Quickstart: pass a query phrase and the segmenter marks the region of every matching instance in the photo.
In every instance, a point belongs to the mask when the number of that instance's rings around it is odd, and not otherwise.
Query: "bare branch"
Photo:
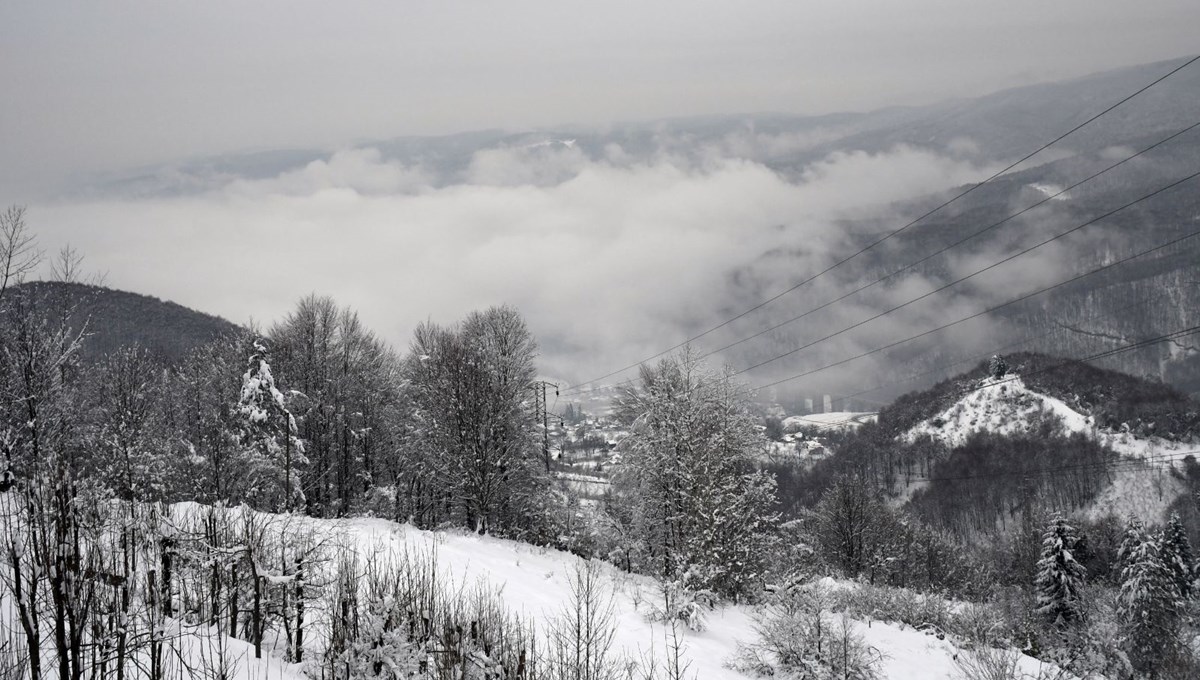
[[[42,255],[35,247],[35,237],[29,231],[24,219],[25,210],[23,206],[12,205],[0,214],[0,298],[11,284],[18,284],[40,263]]]
[[[51,264],[51,271],[54,279],[61,282],[72,283],[80,282],[81,266],[84,258],[80,253],[68,244],[62,247]]]

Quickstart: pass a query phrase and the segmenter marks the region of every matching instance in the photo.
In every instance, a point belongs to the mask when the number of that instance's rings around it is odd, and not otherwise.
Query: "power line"
[[[1098,360],[1126,352],[1134,351],[1158,344],[1200,333],[1200,324],[1155,337],[1139,341],[1078,358],[1069,358],[1057,363],[1033,371],[1017,374],[988,383],[978,385],[959,394],[959,398],[977,391],[1027,377],[1055,370],[1066,366],[1074,362],[1086,362]],[[854,422],[852,418],[836,421],[831,421],[819,424],[826,427]],[[839,399],[850,398],[857,395],[838,396]],[[877,387],[867,391],[873,391],[881,387]]]
[[[1013,348],[1023,346],[1069,329],[1060,327],[1035,336],[1028,336],[1020,340],[995,347],[989,350],[973,354],[961,359],[915,374],[852,393],[833,397],[833,399],[839,400],[855,398],[884,388],[907,383],[930,375],[943,373],[948,368],[972,362],[976,362],[988,357]],[[1148,298],[1111,310],[1113,314],[1147,304]]]
[[[1200,55],[1192,58],[1111,105],[980,182],[973,185],[899,228],[888,233],[865,246],[849,256],[836,262],[818,273],[735,315],[708,329],[658,353],[606,374],[583,382],[580,386],[567,390],[568,394],[577,391],[583,385],[593,383],[619,374],[681,348],[770,304],[901,233],[1035,156],[1183,69],[1200,59]]]
[[[1130,155],[1107,167],[1016,212],[922,258],[871,282],[791,318],[704,354],[701,358],[706,358],[727,350],[788,325],[833,305],[926,262],[958,246],[998,227],[1074,189],[1200,126],[1200,120]]]
[[[973,272],[861,321],[794,349],[734,372],[732,375],[740,375],[819,344],[865,325],[884,316],[927,298],[1009,262],[1050,243],[1056,241],[1137,204],[1200,176],[1198,171],[1096,217]]]
[[[1200,235],[1200,229],[1162,244],[1118,260],[1052,285],[1020,296],[1011,300],[942,325],[842,360],[755,387],[751,391],[772,387],[855,361],[917,339],[921,338],[993,312],[1107,270],[1132,260],[1177,244]],[[733,374],[744,373],[746,369]]]

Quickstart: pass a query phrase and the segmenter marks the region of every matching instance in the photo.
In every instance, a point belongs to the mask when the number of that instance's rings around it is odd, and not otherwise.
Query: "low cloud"
[[[837,152],[787,177],[731,148],[702,150],[689,158],[673,153],[633,154],[613,144],[594,156],[564,139],[552,143],[475,151],[464,173],[450,179],[417,163],[388,159],[377,148],[349,149],[267,179],[222,178],[218,185],[182,196],[146,198],[110,197],[31,206],[30,219],[48,250],[68,241],[86,255],[89,267],[110,272],[109,285],[163,297],[243,323],[251,319],[268,323],[285,315],[299,297],[315,291],[358,309],[365,322],[403,350],[413,327],[424,319],[451,323],[471,310],[505,302],[521,308],[542,343],[542,373],[573,381],[590,378],[661,350],[821,270],[852,247],[848,221],[876,218],[896,228],[905,217],[888,213],[895,202],[939,192],[982,178],[995,169],[921,149],[900,146],[885,153]],[[933,285],[917,275],[862,295],[723,356],[735,368],[840,328]],[[972,304],[951,298],[946,303],[918,306],[745,377],[756,383],[821,361],[834,360],[949,318]],[[832,276],[697,344],[707,350],[835,296],[854,283]],[[783,148],[806,140],[739,139],[747,149]]]

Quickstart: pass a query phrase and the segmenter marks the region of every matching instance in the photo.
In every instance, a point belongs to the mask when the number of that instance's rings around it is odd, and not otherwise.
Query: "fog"
[[[242,323],[270,324],[310,292],[334,296],[400,350],[420,321],[453,322],[475,308],[511,303],[524,313],[542,345],[541,372],[570,381],[586,380],[659,352],[820,271],[873,236],[904,224],[920,204],[997,170],[997,149],[1024,140],[1017,110],[1013,138],[881,141],[869,150],[830,150],[853,126],[854,116],[839,115],[767,133],[750,124],[719,134],[684,134],[671,122],[645,123],[642,141],[606,134],[624,121],[766,112],[809,115],[931,103],[1179,56],[1194,48],[1197,5],[1179,0],[1101,6],[1080,0],[969,5],[931,0],[849,3],[605,3],[587,7],[533,0],[504,3],[147,3],[8,4],[0,12],[0,81],[9,95],[0,111],[0,204],[27,204],[30,224],[49,253],[70,242],[115,287],[162,297]],[[1056,244],[995,272],[744,375],[757,384],[820,366],[947,322],[1054,278],[1071,264]],[[713,358],[740,369],[875,315],[939,284],[909,273]],[[838,271],[696,344],[705,353],[833,299],[876,272]],[[805,388],[827,390],[868,379],[880,357],[807,379]],[[943,272],[957,277],[986,265],[1025,242],[1017,236],[995,252],[951,253]],[[998,330],[986,319],[954,330],[959,341],[996,337]],[[412,143],[416,136],[488,129],[519,133]],[[406,144],[457,154],[454,161],[396,150]],[[1064,103],[1062,121],[1097,108],[1097,102]],[[1041,161],[1070,156],[1072,149],[1052,149]],[[591,145],[554,131],[590,133]],[[1055,225],[1053,205],[1039,219]]]
[[[542,372],[571,381],[584,380],[658,352],[827,266],[848,249],[852,238],[844,220],[888,216],[893,202],[952,188],[987,176],[996,169],[982,161],[901,146],[884,153],[835,153],[807,167],[790,180],[761,163],[727,154],[731,140],[719,140],[692,162],[666,152],[635,157],[610,144],[600,158],[559,142],[477,150],[462,181],[440,176],[437,170],[386,158],[375,148],[351,148],[269,178],[211,177],[195,180],[209,187],[181,196],[80,198],[36,207],[28,217],[47,250],[68,242],[86,256],[85,269],[107,272],[109,286],[150,293],[242,323],[268,323],[285,315],[298,298],[313,291],[358,309],[366,323],[402,350],[414,326],[425,319],[450,324],[473,309],[508,303],[521,309],[543,346]],[[913,276],[856,304],[855,298],[787,331],[797,339],[830,330],[929,288],[929,283]],[[843,290],[830,276],[728,330],[696,344],[703,351]],[[863,344],[909,332],[960,310],[951,302],[897,320],[884,319],[852,337]],[[844,338],[830,351],[841,356],[858,346]],[[740,144],[770,145],[739,131]],[[773,376],[795,361],[770,368]]]

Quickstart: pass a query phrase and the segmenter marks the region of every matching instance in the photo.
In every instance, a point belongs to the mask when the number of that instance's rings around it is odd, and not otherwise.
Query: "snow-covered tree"
[[[662,360],[656,367],[643,367],[640,384],[627,388],[615,402],[616,417],[631,433],[622,442],[614,479],[617,495],[612,504],[624,506],[613,518],[624,518],[628,535],[634,538],[643,562],[639,567],[691,590],[708,590],[731,596],[741,593],[761,574],[766,556],[765,545],[776,523],[774,479],[753,471],[753,456],[766,445],[729,376],[708,371],[690,351]]]
[[[1086,570],[1076,559],[1074,554],[1080,542],[1074,528],[1061,517],[1056,517],[1043,534],[1043,543],[1035,580],[1038,613],[1056,625],[1061,626],[1076,622],[1082,618],[1082,591],[1086,578]]]
[[[241,419],[240,440],[244,448],[245,484],[243,495],[246,500],[271,507],[290,509],[303,500],[303,495],[296,471],[297,466],[306,462],[303,443],[297,436],[296,421],[286,406],[282,392],[277,388],[267,357],[267,348],[260,339],[256,339],[243,377],[238,409]]]
[[[423,323],[416,331],[403,373],[409,384],[408,395],[412,402],[407,468],[402,482],[407,486],[409,514],[418,523],[433,524],[449,520],[483,533],[496,529],[528,536],[542,530],[551,488],[540,460],[540,447],[536,441],[532,395],[536,344],[523,319],[514,308],[498,307],[471,314],[460,326],[448,328]]]
[[[1160,532],[1143,536],[1135,545],[1132,537],[1127,538],[1129,550],[1122,549],[1125,556],[1117,619],[1122,622],[1125,644],[1134,667],[1143,672],[1151,671],[1177,649],[1180,621],[1183,609],[1183,602],[1171,568],[1164,559],[1164,535]]]
[[[404,464],[394,453],[399,449],[410,408],[405,406],[400,374],[400,360],[392,349],[362,324],[355,312],[326,296],[309,295],[299,301],[291,314],[270,329],[271,366],[277,374],[287,376],[285,396],[300,429],[299,435],[305,442],[310,473],[305,480],[306,510],[311,514],[342,515],[364,509],[362,503],[370,500],[375,511],[387,509],[375,504],[386,496],[370,492],[392,485]]]
[[[1146,540],[1147,532],[1143,522],[1135,517],[1130,517],[1128,521],[1116,556],[1117,560],[1114,570],[1123,575],[1125,568],[1129,565],[1132,558]]]
[[[143,349],[135,347],[116,351],[97,364],[89,386],[94,425],[91,429],[91,442],[94,453],[90,458],[90,467],[105,485],[123,499],[151,500],[162,499],[171,491],[175,469],[164,444],[167,438],[159,427],[162,370]]]
[[[988,368],[990,377],[998,380],[1006,375],[1009,369],[1007,362],[1001,355],[994,355],[989,359]]]
[[[1185,599],[1190,599],[1193,594],[1193,582],[1195,578],[1195,562],[1188,537],[1177,513],[1173,513],[1164,531],[1163,552],[1163,559],[1171,573],[1178,590],[1180,596]]]

